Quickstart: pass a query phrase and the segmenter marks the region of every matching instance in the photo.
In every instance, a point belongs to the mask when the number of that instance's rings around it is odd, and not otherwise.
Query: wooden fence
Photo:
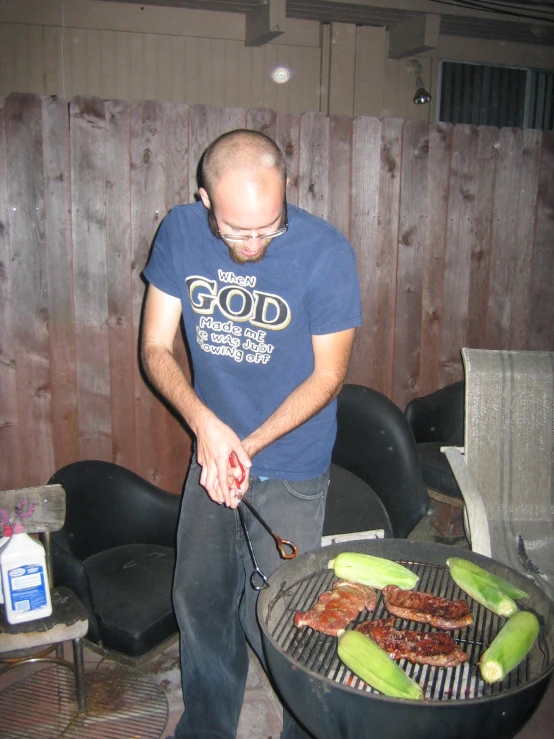
[[[358,332],[348,380],[372,386],[392,398],[402,408],[411,399],[461,378],[460,347],[554,349],[554,137],[533,131],[331,116],[286,114],[265,110],[220,109],[143,101],[130,104],[93,98],[58,99],[12,94],[0,110],[0,487],[44,484],[55,470],[76,459],[99,458],[123,464],[170,491],[180,491],[188,461],[191,439],[145,383],[137,363],[137,344],[144,290],[141,274],[155,231],[170,206],[194,199],[198,158],[215,136],[236,126],[262,130],[278,140],[286,155],[290,180],[288,200],[340,227],[355,245],[363,294],[364,326]],[[181,361],[186,364],[184,344],[176,347]]]

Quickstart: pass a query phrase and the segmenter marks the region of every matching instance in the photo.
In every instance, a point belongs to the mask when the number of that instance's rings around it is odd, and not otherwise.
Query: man
[[[247,641],[264,663],[261,636],[255,613],[256,592],[250,587],[251,562],[235,507],[244,493],[273,528],[304,551],[320,547],[330,459],[336,431],[336,396],[345,378],[355,329],[361,322],[359,292],[353,249],[334,227],[285,202],[286,173],[283,154],[273,141],[259,132],[235,130],[220,137],[208,147],[202,162],[201,202],[172,209],[160,227],[145,274],[150,284],[145,305],[142,339],[142,363],[153,384],[184,418],[196,437],[195,452],[185,486],[178,532],[177,559],[173,597],[181,635],[181,665],[185,711],[177,727],[176,737],[235,738],[248,668]],[[267,576],[281,564],[273,541],[255,519],[249,518],[249,530],[260,568]],[[193,389],[173,357],[173,343],[182,315],[192,358]],[[286,713],[283,737],[306,736]],[[229,461],[238,459],[247,472],[243,484],[237,488],[238,471]]]

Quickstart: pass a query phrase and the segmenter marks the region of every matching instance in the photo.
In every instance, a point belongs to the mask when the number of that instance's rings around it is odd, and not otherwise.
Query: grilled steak
[[[464,627],[474,622],[467,601],[463,600],[453,601],[427,593],[403,590],[394,585],[388,585],[382,589],[385,600],[385,606],[390,613],[400,618],[407,619],[423,623],[427,623],[442,629],[451,630]]]
[[[453,667],[468,660],[468,655],[458,647],[451,635],[445,632],[417,632],[409,630],[399,630],[394,628],[394,617],[372,621],[367,621],[357,626],[356,630],[368,636],[375,642],[395,660],[406,659],[413,663],[426,664],[442,667]]]
[[[306,612],[296,611],[294,618],[294,622],[297,627],[309,626],[318,631],[335,637],[339,630],[343,629],[365,608],[372,612],[375,608],[377,599],[376,591],[371,587],[343,580],[336,580],[330,590],[321,594],[317,602],[311,610]]]

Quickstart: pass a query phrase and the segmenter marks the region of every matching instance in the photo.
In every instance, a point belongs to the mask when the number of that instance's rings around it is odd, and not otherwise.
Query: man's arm
[[[314,369],[311,375],[298,386],[268,418],[260,427],[242,441],[243,447],[251,457],[276,440],[297,427],[313,416],[334,399],[342,387],[348,367],[355,329],[347,330],[325,335],[313,335],[312,340],[314,359]]]
[[[155,388],[167,399],[192,429],[197,439],[197,458],[202,467],[200,481],[215,502],[231,505],[233,501],[228,485],[229,455],[233,451],[247,469],[251,463],[239,439],[232,429],[220,421],[217,417],[199,398],[179,366],[173,354],[174,341],[179,326],[182,310],[180,300],[163,292],[151,285],[148,289],[144,313],[141,343],[141,356],[144,369]]]

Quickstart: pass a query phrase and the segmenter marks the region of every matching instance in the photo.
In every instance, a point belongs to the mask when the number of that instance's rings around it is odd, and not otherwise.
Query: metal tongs
[[[241,496],[237,508],[238,513],[254,568],[250,578],[251,585],[254,590],[259,591],[265,588],[269,587],[268,579],[258,566],[257,562],[246,524],[242,504],[244,504],[275,540],[281,558],[286,559],[294,559],[299,551],[295,544],[288,540],[282,538],[275,534],[266,522],[249,502]],[[241,476],[236,481],[237,489],[244,482],[245,476],[245,471],[243,466],[233,451],[229,457],[231,467],[239,467],[241,471]],[[257,584],[256,579],[257,575],[260,579],[262,584]],[[290,552],[285,551],[284,547],[290,548]]]

